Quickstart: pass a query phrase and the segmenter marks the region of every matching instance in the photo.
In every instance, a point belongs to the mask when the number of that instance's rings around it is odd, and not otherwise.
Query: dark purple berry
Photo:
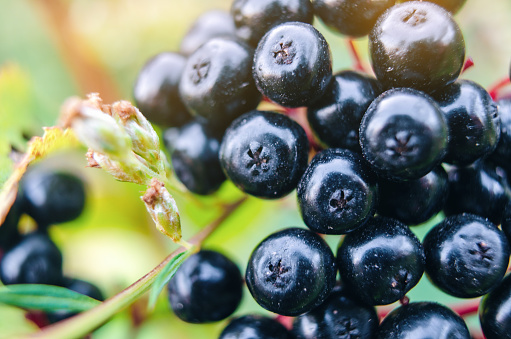
[[[240,317],[231,320],[230,322],[224,329],[218,339],[255,339],[259,338],[263,339],[292,339],[292,336],[286,328],[276,320],[258,315],[248,315]]]
[[[186,108],[182,102],[179,95],[179,84],[186,60],[185,56],[172,52],[163,52],[150,59],[143,67],[139,74],[134,86],[133,95],[136,105],[148,120],[154,123],[165,127],[172,126],[181,126],[192,119]]]
[[[235,32],[236,30],[234,22],[229,12],[222,10],[209,10],[198,17],[184,36],[181,41],[180,48],[180,52],[186,55],[190,55],[202,45],[209,40],[216,37],[235,37]]]
[[[494,289],[499,283],[505,274],[509,262],[510,250],[506,237],[494,224],[479,216],[468,214],[462,214],[448,217],[428,232],[423,243],[426,256],[426,272],[429,278],[438,288],[451,295],[461,298],[473,298],[484,295]]]
[[[268,30],[277,25],[285,22],[296,21],[312,24],[313,18],[313,11],[312,6],[309,0],[234,0],[231,6],[231,14],[235,23],[237,36],[246,41],[253,46],[257,46],[260,40]]]
[[[297,189],[298,203],[303,220],[310,229],[316,232],[328,234],[346,234],[362,226],[374,214],[378,198],[378,189],[376,178],[361,156],[348,150],[331,148],[318,153],[313,159],[302,177]]]
[[[0,279],[4,285],[17,284],[38,284],[61,285],[63,281],[62,270],[62,254],[47,234],[40,232],[35,232],[25,236],[18,244],[5,253],[0,262]]]
[[[511,339],[511,275],[507,275],[496,289],[484,296],[479,307],[479,317],[482,330],[486,339]]]
[[[449,190],[448,176],[445,171],[441,166],[437,166],[430,172],[421,178],[400,182],[394,182],[383,179],[379,180],[379,201],[377,210],[378,214],[399,220],[409,226],[421,224],[437,214],[443,209],[447,199]]]
[[[165,143],[171,151],[171,164],[178,179],[184,184],[187,189],[196,194],[207,195],[215,192],[226,179],[219,162],[219,156],[220,141],[213,133],[209,131],[205,125],[197,121],[192,121],[180,129],[175,139],[171,140],[165,139]]]
[[[299,316],[294,319],[292,332],[297,339],[335,338],[338,339],[352,339],[359,338],[374,339],[378,330],[379,321],[375,307],[362,304],[347,292],[341,289],[335,289],[324,303],[307,313]]]
[[[184,68],[179,87],[179,91],[183,102],[190,112],[195,116],[205,119],[210,127],[215,127],[215,130],[222,131],[236,118],[244,113],[256,108],[261,98],[252,78],[253,48],[241,41],[231,38],[222,37],[209,40],[190,55]]]
[[[265,239],[255,248],[250,257],[246,272],[246,283],[254,299],[264,308],[272,312],[289,316],[295,316],[309,311],[320,305],[329,295],[335,284],[336,269],[334,255],[325,241],[318,235],[308,230],[297,228],[289,228],[272,234]]]
[[[307,166],[309,148],[306,133],[300,125],[286,116],[278,113],[263,111],[252,111],[242,116],[233,122],[226,132],[222,141],[220,152],[220,162],[225,174],[238,188],[247,193],[258,197],[271,199],[278,198],[286,195],[295,189]]]
[[[312,0],[315,14],[325,23],[327,27],[339,33],[353,37],[361,37],[369,34],[373,28],[379,16],[386,10],[394,5],[397,0],[381,0],[377,1],[369,0]]]
[[[460,80],[435,93],[434,97],[445,115],[449,130],[449,135],[448,150],[444,161],[448,163],[462,166],[471,164],[478,159],[488,155],[495,150],[500,136],[500,119],[498,113],[497,106],[493,101],[487,91],[475,82],[468,80]]]
[[[371,103],[381,92],[378,84],[375,78],[362,73],[349,70],[339,72],[335,75],[325,93],[320,99],[308,107],[307,114],[308,121],[314,133],[320,141],[320,142],[329,147],[336,147],[349,149],[360,154],[361,151],[359,143],[359,129],[362,118],[367,109]]]
[[[373,69],[377,78],[385,88],[400,87],[410,87],[430,93],[455,81],[460,73],[464,64],[465,54],[465,44],[461,30],[448,11],[430,2],[422,1],[412,1],[393,6],[380,17],[369,36],[369,46]]]
[[[386,316],[380,325],[377,339],[470,339],[471,337],[467,326],[461,317],[445,306],[431,302],[418,302],[398,307]]]
[[[448,137],[448,130],[446,120],[440,109],[432,99],[422,92],[405,88],[400,88],[386,91],[374,100],[363,117],[360,127],[360,143],[364,157],[379,176],[395,180],[417,179],[425,175],[441,162],[446,152]]]
[[[242,293],[242,279],[239,268],[228,258],[219,252],[208,250],[202,250],[185,260],[168,284],[168,298],[172,309],[181,320],[191,323],[204,323],[220,321],[230,316],[236,309],[241,301]]]
[[[382,217],[377,217],[371,219],[360,229],[346,235],[341,241],[337,253],[337,263],[342,281],[345,287],[352,292],[353,296],[370,305],[383,305],[392,303],[400,299],[418,283],[423,274],[425,258],[423,248],[419,240],[410,230],[407,226],[396,220]]]
[[[332,62],[330,49],[325,39],[320,32],[310,25],[302,22],[288,22],[276,26],[266,33],[259,43],[254,55],[253,75],[258,89],[264,95],[273,101],[283,106],[290,107],[306,106],[311,104],[324,93],[332,77]]]

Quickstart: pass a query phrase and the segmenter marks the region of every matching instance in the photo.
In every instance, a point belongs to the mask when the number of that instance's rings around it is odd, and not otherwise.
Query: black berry
[[[320,305],[329,295],[335,284],[336,269],[334,255],[324,240],[316,234],[308,230],[297,228],[289,228],[272,234],[265,239],[254,249],[249,260],[246,272],[246,283],[254,299],[264,308],[272,312],[289,316],[295,316],[307,312]]]

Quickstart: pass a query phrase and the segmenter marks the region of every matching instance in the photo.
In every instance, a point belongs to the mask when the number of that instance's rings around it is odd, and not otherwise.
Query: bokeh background
[[[66,98],[98,91],[107,103],[122,99],[132,100],[131,91],[138,72],[149,58],[159,52],[178,49],[181,38],[199,14],[210,9],[230,9],[230,0],[0,0],[0,185],[12,170],[12,161],[6,159],[12,150],[23,151],[29,137],[42,134],[41,127],[55,125],[60,106]],[[99,170],[85,168],[84,148],[55,155],[37,165],[71,169],[87,182],[88,197],[86,210],[79,219],[71,223],[51,227],[51,234],[63,252],[65,274],[90,281],[98,285],[107,296],[112,296],[153,268],[175,247],[155,229],[139,198],[143,187],[118,182]],[[477,81],[487,88],[508,75],[511,56],[511,0],[467,0],[467,4],[455,17],[465,35],[468,54],[476,64],[461,76]],[[295,193],[280,201],[267,201],[251,198],[205,243],[205,247],[219,249],[232,258],[243,271],[251,251],[261,239],[273,231],[291,226],[304,226],[296,209]],[[173,316],[163,293],[154,311],[147,311],[147,299],[143,298],[94,333],[92,338],[216,338],[225,324],[193,325],[184,323]],[[222,204],[239,198],[241,194],[227,182],[213,197],[201,198],[185,193],[175,195],[182,217],[183,232],[186,239],[216,218],[221,212]],[[0,339],[36,331],[35,325],[26,319],[22,310],[0,305]],[[344,37],[332,34],[317,19],[315,24],[324,34],[331,46],[335,71],[350,68],[352,64]],[[432,288],[425,277],[409,295],[411,301],[435,300],[448,304],[458,304],[463,301],[450,297]],[[236,314],[241,315],[250,312],[265,313],[251,298],[246,288],[244,302]],[[363,60],[368,64],[366,38],[355,41]],[[413,229],[421,238],[440,216],[433,221]],[[327,239],[335,250],[340,238],[328,235]],[[470,317],[470,327],[478,328],[477,317]],[[31,228],[30,219],[21,221]]]

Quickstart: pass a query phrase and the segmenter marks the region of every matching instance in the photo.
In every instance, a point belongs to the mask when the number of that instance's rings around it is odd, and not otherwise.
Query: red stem
[[[488,92],[494,101],[495,100],[498,98],[499,93],[501,89],[509,84],[510,84],[510,79],[509,77],[505,77],[491,86],[489,87]]]
[[[350,52],[353,62],[353,68],[356,70],[366,73],[368,73],[364,67],[357,49],[352,38],[349,38],[345,41],[347,41],[348,48]]]
[[[469,316],[475,314],[477,314],[479,306],[480,300],[478,299],[475,301],[470,301],[465,303],[454,305],[450,305],[450,308],[455,312],[462,317]]]
[[[472,58],[469,56],[465,62],[461,72],[462,75],[465,71],[474,66],[474,62]]]
[[[292,323],[294,318],[292,317],[285,316],[281,315],[277,315],[275,318],[276,322],[277,321],[290,331],[292,328]]]

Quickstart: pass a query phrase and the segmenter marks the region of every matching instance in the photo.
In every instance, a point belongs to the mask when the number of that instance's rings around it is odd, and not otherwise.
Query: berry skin
[[[403,182],[395,182],[384,180],[379,180],[379,201],[377,209],[378,214],[384,216],[397,219],[409,226],[423,223],[438,213],[443,209],[447,199],[449,190],[449,185],[447,173],[441,166],[437,166],[426,175],[418,179],[410,180]]]
[[[503,99],[496,102],[498,109],[498,114],[500,121],[500,137],[497,145],[493,153],[490,154],[489,159],[494,162],[500,166],[504,167],[507,171],[511,170],[511,99]]]
[[[247,44],[234,38],[222,37],[209,40],[196,50],[188,59],[183,71],[179,86],[179,90],[182,101],[191,113],[195,116],[206,120],[209,126],[218,131],[222,131],[236,118],[244,113],[256,108],[262,97],[255,86],[252,76],[252,61],[254,50]]]
[[[412,288],[418,283],[423,274],[425,258],[423,248],[420,242],[407,226],[396,220],[382,217],[377,217],[369,220],[365,226],[360,229],[346,235],[340,243],[337,253],[337,263],[342,281],[345,287],[352,292],[353,296],[370,305],[384,305],[392,303],[400,299]]]
[[[429,2],[412,1],[403,3],[392,7],[380,16],[369,36],[369,47],[371,60],[376,77],[385,88],[400,87],[409,87],[430,93],[455,81],[460,73],[464,63],[465,53],[465,43],[460,29],[447,11],[439,6]]]
[[[336,269],[334,255],[324,240],[316,234],[308,230],[297,228],[289,228],[272,234],[265,239],[254,249],[249,260],[246,272],[246,284],[255,301],[264,308],[275,313],[288,316],[295,316],[307,312],[320,305],[329,295],[335,284]]]
[[[315,14],[331,29],[342,34],[354,37],[361,37],[369,34],[376,22],[379,16],[386,10],[395,4],[396,0],[385,0],[381,1],[363,0],[312,0]]]
[[[179,83],[186,60],[185,56],[172,52],[163,52],[150,59],[143,67],[139,74],[134,86],[133,92],[133,96],[137,106],[147,119],[154,123],[165,127],[172,126],[181,126],[193,119],[179,97]]]
[[[444,113],[447,120],[449,131],[448,151],[444,160],[448,163],[463,166],[471,164],[478,159],[487,155],[494,151],[499,140],[500,132],[500,119],[498,113],[497,106],[493,101],[487,91],[475,82],[468,80],[459,80],[434,94],[434,97]]]
[[[227,257],[217,252],[209,250],[203,250],[192,255],[182,264],[168,284],[168,296],[171,308],[180,319],[189,323],[204,323],[220,321],[230,316],[236,309],[241,301],[242,293],[242,278],[238,267]]]
[[[340,288],[333,291],[325,302],[308,313],[299,316],[294,319],[292,332],[297,339],[335,338],[340,339],[363,338],[371,339],[375,337],[378,327],[379,321],[375,307],[365,305],[357,301],[347,292]]]
[[[254,55],[253,75],[257,87],[261,93],[273,101],[285,107],[309,106],[324,93],[332,77],[332,60],[329,46],[322,34],[309,24],[298,22],[287,22],[274,27],[266,33],[259,43]]]
[[[405,88],[387,90],[373,101],[362,118],[359,137],[363,155],[378,175],[395,181],[417,179],[425,175],[441,162],[446,153],[448,130],[446,120],[440,109],[431,98],[422,92]]]
[[[176,138],[167,147],[172,150],[171,155],[172,165],[178,179],[185,185],[187,189],[196,194],[207,195],[212,193],[217,190],[226,179],[219,162],[219,155],[220,142],[204,125],[197,121],[193,121],[184,126],[180,129]],[[167,145],[167,139],[165,141]]]
[[[100,301],[104,300],[103,294],[101,292],[96,286],[89,282],[77,279],[64,278],[63,287],[67,288],[71,290],[90,297]],[[55,323],[60,321],[71,317],[77,314],[73,312],[67,311],[55,311],[47,314],[50,323]]]
[[[501,223],[501,228],[508,240],[508,243],[511,242],[511,201],[508,201],[508,202],[505,207],[504,210]]]
[[[0,262],[0,279],[4,285],[17,284],[38,284],[61,285],[63,281],[62,270],[62,255],[60,251],[52,241],[47,234],[40,232],[34,232],[26,236],[14,247],[5,253]]]
[[[218,339],[255,339],[259,338],[270,339],[293,339],[293,338],[287,329],[276,320],[258,315],[247,315],[233,319],[224,329]]]
[[[237,36],[246,41],[253,46],[257,46],[260,40],[268,30],[277,25],[285,22],[296,21],[312,24],[313,18],[313,11],[312,6],[309,0],[234,0],[231,6],[231,13],[235,23]]]
[[[272,112],[260,111],[252,111],[245,114],[233,122],[226,132],[222,141],[219,155],[221,165],[225,174],[238,188],[247,193],[262,198],[275,199],[286,195],[295,189],[307,166],[309,148],[306,133],[300,125],[284,115]]]
[[[510,253],[509,245],[505,236],[494,224],[479,216],[467,214],[448,217],[428,232],[423,243],[426,256],[426,273],[433,284],[448,294],[461,298],[473,298],[484,295],[496,287],[503,277],[507,269]]]
[[[211,10],[204,13],[198,17],[184,36],[181,41],[180,48],[180,52],[187,56],[192,54],[196,50],[203,44],[209,40],[216,37],[236,37],[236,30],[234,22],[229,12],[222,10]]]
[[[85,190],[83,181],[73,174],[65,172],[52,170],[53,169],[36,168],[24,176],[21,186],[24,202],[24,211],[36,221],[41,229],[53,224],[63,223],[74,220],[82,213],[85,203]]]
[[[483,297],[479,307],[479,317],[482,330],[486,339],[511,339],[511,275],[507,275],[497,288]]]
[[[313,231],[326,234],[346,234],[362,226],[375,212],[378,195],[378,187],[376,178],[361,156],[348,150],[331,148],[318,153],[313,159],[302,177],[297,189],[298,203],[302,217],[306,225]]]
[[[431,302],[417,302],[401,306],[395,309],[385,317],[380,325],[377,339],[429,339],[433,338],[438,339],[470,339],[471,337],[467,326],[461,317],[445,306]]]
[[[448,171],[449,189],[449,193],[447,201],[444,207],[444,211],[447,216],[465,213],[469,213],[478,215],[488,219],[495,224],[500,224],[505,206],[511,197],[511,190],[508,184],[505,172],[500,168],[481,161],[478,161],[471,165],[466,167],[458,167],[452,166]]]
[[[307,111],[307,119],[316,137],[326,146],[331,147],[345,148],[361,154],[359,142],[359,129],[362,117],[371,103],[381,92],[378,84],[375,78],[356,71],[346,70],[338,73],[334,76],[324,95],[310,106]]]
[[[464,4],[465,4],[466,0],[426,0],[428,1],[436,4],[442,7],[447,10],[451,13],[454,14],[458,12]],[[403,2],[406,1],[412,1],[410,0],[403,0]]]
[[[22,213],[23,203],[22,192],[18,192],[15,201],[11,207],[4,221],[0,226],[0,258],[2,252],[8,250],[17,244],[21,241],[21,236],[18,230],[18,223],[20,219]]]

